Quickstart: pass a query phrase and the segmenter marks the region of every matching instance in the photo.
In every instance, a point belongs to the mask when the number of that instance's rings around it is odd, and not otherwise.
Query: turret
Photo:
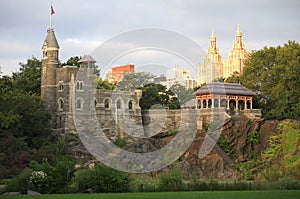
[[[58,54],[59,56],[59,46],[53,30],[51,27],[47,32],[47,35],[42,47],[42,66],[41,87],[41,97],[44,102],[46,109],[49,110],[53,117],[54,113],[55,115],[57,105],[56,102],[56,68],[58,67],[59,63]]]

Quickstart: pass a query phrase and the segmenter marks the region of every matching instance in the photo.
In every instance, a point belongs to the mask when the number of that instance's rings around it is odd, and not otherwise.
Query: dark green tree
[[[256,93],[259,105],[263,112],[264,117],[268,119],[283,119],[287,118],[300,120],[300,74],[300,45],[294,41],[289,41],[283,46],[265,48],[254,53],[250,57],[245,63],[246,65],[240,78],[242,84]]]
[[[166,87],[160,84],[150,83],[141,88],[142,90],[142,97],[140,100],[140,105],[143,110],[145,109],[156,108],[165,108],[167,107],[171,109],[177,109],[181,107],[177,98],[171,90],[167,90]]]
[[[67,61],[61,64],[61,66],[67,66],[65,65],[72,66],[78,66],[79,68],[79,64],[78,61],[83,57],[79,56],[73,56],[75,57],[70,57]]]
[[[20,71],[18,72],[14,72],[12,77],[14,86],[20,89],[21,90],[31,94],[35,94],[40,95],[41,79],[41,61],[34,57],[27,59],[27,63],[19,63],[20,67]]]

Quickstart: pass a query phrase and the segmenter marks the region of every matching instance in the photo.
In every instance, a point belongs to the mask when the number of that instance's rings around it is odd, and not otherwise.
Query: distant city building
[[[207,54],[205,55],[203,63],[199,65],[198,76],[198,81],[199,85],[200,85],[206,82],[211,82],[215,79],[219,78],[223,76],[223,65],[222,58],[217,47],[216,42],[216,38],[214,34],[214,31],[212,31],[212,34],[210,38],[210,46],[209,46]]]
[[[225,78],[225,79],[229,77],[236,72],[240,75],[244,67],[244,62],[248,56],[248,53],[245,48],[244,44],[242,40],[242,34],[240,30],[240,26],[239,25],[235,37],[235,41],[232,49],[228,54],[228,59],[223,61],[216,44],[216,38],[213,31],[210,40],[210,45],[207,53],[204,58],[203,63],[199,64],[198,71],[198,84],[200,85],[204,83],[208,83],[219,78]]]
[[[117,83],[121,81],[123,77],[124,73],[133,72],[134,72],[134,65],[130,64],[125,64],[127,65],[113,67],[111,72],[109,72],[106,74],[106,78],[111,82],[116,84]]]
[[[159,83],[167,87],[168,90],[172,85],[177,84],[179,84],[183,86],[187,89],[197,87],[197,79],[191,77],[190,70],[182,68],[172,68],[167,71],[167,76],[161,75],[161,76],[154,79],[155,84],[156,83]]]
[[[228,60],[224,60],[224,68],[223,77],[226,78],[230,77],[234,72],[238,72],[240,75],[244,67],[244,62],[246,59],[248,55],[248,53],[245,48],[244,44],[242,41],[242,34],[240,30],[240,26],[239,25],[235,36],[235,42],[232,49],[229,53],[228,56]]]

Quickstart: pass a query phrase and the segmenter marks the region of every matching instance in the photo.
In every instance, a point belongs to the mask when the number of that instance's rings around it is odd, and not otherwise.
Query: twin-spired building
[[[199,64],[198,71],[198,84],[200,85],[204,83],[208,83],[219,78],[225,78],[225,79],[229,77],[236,72],[240,75],[244,67],[244,62],[248,55],[248,53],[245,48],[244,44],[242,40],[242,34],[239,25],[235,37],[235,41],[232,49],[228,54],[228,60],[222,60],[222,57],[217,46],[216,37],[213,30],[210,39],[210,44],[207,53],[203,59],[203,63]]]

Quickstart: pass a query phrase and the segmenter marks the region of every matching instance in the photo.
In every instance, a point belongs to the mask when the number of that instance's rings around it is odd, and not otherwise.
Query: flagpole
[[[52,29],[52,14],[50,10],[50,29]]]

